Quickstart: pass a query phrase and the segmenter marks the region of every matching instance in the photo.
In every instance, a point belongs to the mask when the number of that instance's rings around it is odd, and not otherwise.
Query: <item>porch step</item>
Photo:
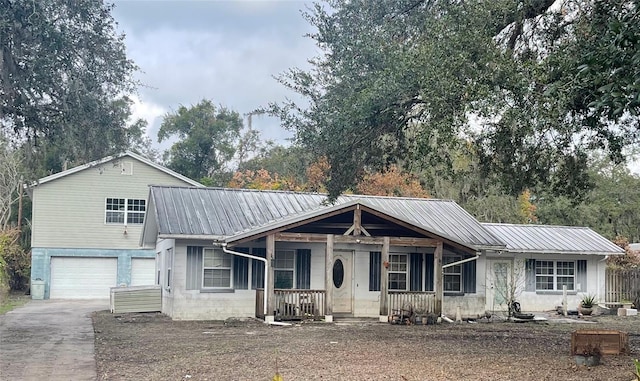
[[[370,324],[379,323],[379,318],[356,317],[338,317],[334,316],[333,320],[334,324],[343,325],[351,325],[366,324]]]

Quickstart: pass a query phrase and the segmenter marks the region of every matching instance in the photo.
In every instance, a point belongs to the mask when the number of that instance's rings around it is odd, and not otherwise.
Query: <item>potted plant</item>
[[[588,295],[583,296],[583,297],[580,303],[580,311],[582,315],[591,315],[593,311],[595,304],[597,304],[596,297],[593,295],[588,294]]]

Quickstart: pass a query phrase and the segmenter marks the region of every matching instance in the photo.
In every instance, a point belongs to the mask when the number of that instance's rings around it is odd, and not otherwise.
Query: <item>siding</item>
[[[142,225],[127,225],[127,235],[124,234],[124,225],[105,225],[105,199],[109,197],[122,198],[147,199],[149,185],[157,184],[176,185],[190,185],[181,180],[130,157],[125,157],[83,170],[37,186],[33,188],[33,220],[32,247],[65,248],[101,248],[124,249],[138,248]],[[121,175],[119,163],[120,161],[133,163],[133,175]]]

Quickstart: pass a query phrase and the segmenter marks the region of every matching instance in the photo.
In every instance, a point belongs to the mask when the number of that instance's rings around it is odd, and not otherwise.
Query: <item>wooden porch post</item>
[[[334,240],[334,236],[328,233],[326,240],[325,267],[325,322],[332,322],[333,320],[332,308],[333,304],[333,262]]]
[[[271,234],[266,237],[266,254],[267,264],[265,271],[268,275],[268,279],[264,293],[264,297],[267,298],[267,309],[265,317],[265,322],[274,322],[274,312],[276,308],[275,303],[275,295],[274,291],[275,279],[274,281],[275,273],[273,263],[275,256],[275,236]]]
[[[443,271],[442,266],[443,246],[443,242],[439,241],[436,245],[434,256],[434,277],[435,283],[434,287],[435,295],[435,314],[439,316],[442,314],[443,290]]]
[[[389,261],[390,239],[386,235],[383,239],[383,243],[381,255],[381,266],[380,301],[380,316],[379,318],[381,322],[387,322],[389,313],[388,306],[388,267]]]

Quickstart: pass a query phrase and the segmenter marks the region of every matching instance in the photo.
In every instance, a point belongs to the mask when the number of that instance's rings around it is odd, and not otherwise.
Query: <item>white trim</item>
[[[110,156],[82,165],[38,179],[30,184],[23,184],[24,189],[32,188],[45,183],[88,169],[128,156],[176,178],[177,178],[195,187],[203,187],[205,186],[180,174],[147,159],[139,155],[129,151],[116,155]]]

